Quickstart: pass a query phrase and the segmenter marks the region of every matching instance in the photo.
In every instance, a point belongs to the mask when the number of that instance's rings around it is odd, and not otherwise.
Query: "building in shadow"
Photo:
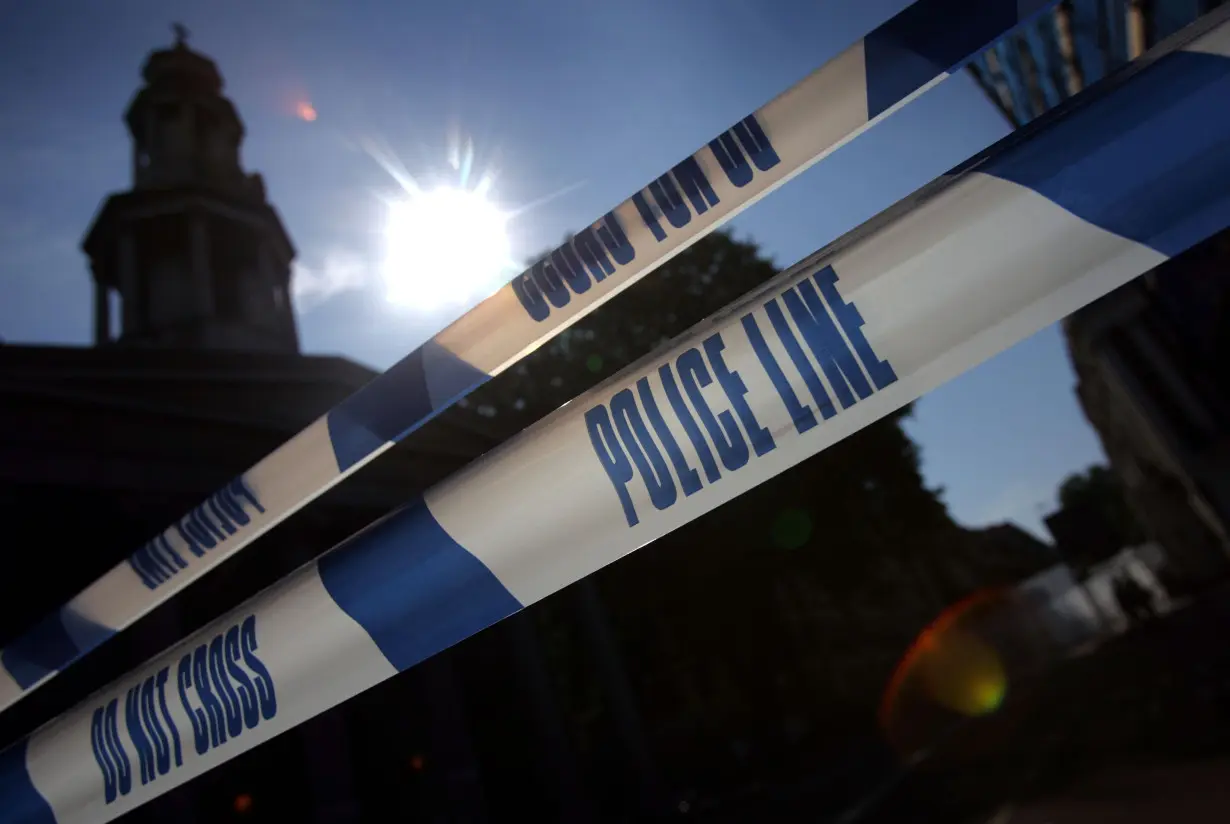
[[[1024,125],[1142,54],[1146,50],[1218,6],[1226,0],[1061,0],[1053,10],[996,43],[972,62],[969,71],[988,96],[1014,126]]]
[[[1230,560],[1230,322],[1230,232],[1225,232],[1071,315],[1063,324],[1082,408],[1092,424],[1142,526],[1166,551],[1172,583],[1181,588],[1202,586],[1226,574]],[[1026,124],[1220,4],[1222,0],[1065,0],[1051,13],[987,51],[970,70],[981,86],[1014,125]],[[1073,541],[1076,533],[1086,532],[1086,543],[1102,540],[1109,534],[1074,512],[1057,514],[1057,527]]]
[[[181,35],[173,47],[151,53],[142,70],[144,82],[124,116],[133,143],[131,189],[107,197],[82,242],[94,284],[95,344],[92,348],[0,345],[0,515],[11,540],[4,548],[11,573],[0,580],[0,641],[6,642],[124,558],[141,544],[374,377],[374,371],[344,358],[303,355],[299,346],[289,280],[294,247],[258,175],[245,173],[239,160],[244,129],[213,62],[188,47]],[[426,436],[402,447],[288,522],[0,717],[0,736],[6,744],[407,500],[489,448],[495,440],[472,418],[438,420]],[[225,768],[134,814],[134,819],[225,820],[248,775],[259,774],[251,818],[268,809],[271,794],[305,821],[355,821],[356,781],[349,726],[341,713],[327,715],[280,740],[236,770]],[[380,729],[407,742],[430,741],[446,771],[473,776],[464,718],[449,680],[448,662],[432,663],[388,700],[429,708],[420,714],[386,713]],[[409,743],[405,763],[424,745]]]

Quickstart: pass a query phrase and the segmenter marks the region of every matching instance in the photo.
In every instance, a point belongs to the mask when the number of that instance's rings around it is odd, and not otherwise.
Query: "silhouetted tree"
[[[1066,477],[1059,487],[1058,498],[1061,508],[1073,510],[1087,508],[1097,513],[1108,524],[1114,528],[1125,546],[1141,543],[1145,540],[1144,533],[1127,500],[1122,483],[1117,475],[1105,465],[1092,465],[1082,472],[1074,473]]]

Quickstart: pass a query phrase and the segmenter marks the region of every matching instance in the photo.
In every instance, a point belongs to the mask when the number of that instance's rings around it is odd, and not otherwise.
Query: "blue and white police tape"
[[[4,824],[82,823],[107,821],[312,717],[719,506],[1230,224],[1230,23],[1116,86],[1092,91],[1094,99],[998,150],[861,231],[814,255],[679,339],[549,416],[437,487],[109,687],[0,755],[0,821]]]
[[[118,631],[125,628],[474,389],[746,207],[935,84],[1023,20],[1053,4],[1054,0],[920,0],[787,92],[732,127],[587,228],[214,495],[0,652],[0,710],[8,707]]]

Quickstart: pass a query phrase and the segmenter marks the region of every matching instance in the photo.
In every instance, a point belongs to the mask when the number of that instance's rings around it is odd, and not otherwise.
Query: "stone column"
[[[144,325],[143,320],[146,307],[142,306],[135,238],[131,230],[126,230],[118,239],[118,277],[122,302],[121,315],[121,335],[127,337],[138,333]]]
[[[284,338],[284,343],[293,351],[298,352],[297,328],[289,282],[285,282],[279,270],[274,248],[268,239],[260,241],[259,250],[260,281],[269,292],[274,306],[272,317],[274,326]]]
[[[285,300],[278,290],[273,251],[268,241],[263,239],[258,242],[257,251],[257,281],[265,292],[273,308],[272,312],[262,316],[262,319],[277,328],[281,325],[281,312],[285,310]]]
[[[94,286],[94,340],[95,346],[101,346],[109,342],[111,338],[109,298],[109,288],[95,281]]]
[[[214,294],[210,266],[208,226],[204,215],[194,213],[190,218],[190,236],[189,263],[194,301],[200,314],[205,317],[211,317],[215,310]]]
[[[1129,0],[1128,7],[1126,12],[1127,18],[1126,22],[1128,58],[1133,61],[1142,54],[1148,46],[1147,25],[1145,17],[1143,0]]]

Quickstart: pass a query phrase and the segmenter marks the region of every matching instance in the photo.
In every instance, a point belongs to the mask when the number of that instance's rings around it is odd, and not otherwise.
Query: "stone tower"
[[[105,345],[298,353],[298,339],[289,290],[290,267],[295,251],[278,215],[267,201],[261,176],[244,172],[239,162],[244,127],[232,103],[222,93],[223,81],[213,61],[187,47],[185,29],[176,25],[176,42],[171,48],[151,53],[142,70],[145,85],[136,94],[125,115],[133,146],[133,188],[108,197],[81,245],[90,262],[95,288],[95,343]],[[119,297],[119,329],[112,332],[112,291]]]

